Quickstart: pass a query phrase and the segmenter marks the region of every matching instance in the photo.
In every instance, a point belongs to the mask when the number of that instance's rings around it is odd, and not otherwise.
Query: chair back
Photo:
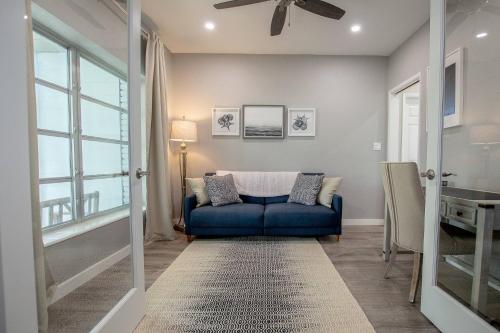
[[[392,241],[400,247],[421,253],[423,252],[424,222],[425,196],[421,184],[417,165],[413,162],[381,162],[380,168],[391,224]]]

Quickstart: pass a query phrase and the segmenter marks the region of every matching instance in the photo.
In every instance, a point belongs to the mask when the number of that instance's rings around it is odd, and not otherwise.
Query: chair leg
[[[187,240],[188,242],[192,242],[193,238],[192,240],[192,235],[186,235]]]
[[[409,298],[409,302],[414,303],[419,284],[421,272],[422,262],[422,253],[419,253],[415,252],[414,255],[413,270]]]
[[[340,240],[340,235],[336,235],[336,239],[338,243]]]
[[[390,269],[397,255],[397,254],[399,247],[394,242],[391,248],[391,249],[389,260],[387,264],[386,269],[384,276],[385,279],[388,279],[388,274],[389,276]]]

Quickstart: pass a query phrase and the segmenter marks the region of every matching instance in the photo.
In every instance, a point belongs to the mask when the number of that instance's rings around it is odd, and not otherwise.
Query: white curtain
[[[28,94],[29,120],[30,165],[31,199],[33,237],[36,279],[38,322],[39,332],[44,333],[48,331],[48,321],[47,300],[51,295],[55,287],[55,282],[48,267],[44,253],[40,212],[39,195],[38,151],[37,132],[37,123],[34,70],[34,60],[33,37],[31,14],[31,0],[26,0],[26,6],[28,13],[26,42],[27,40],[27,61],[28,85],[27,90]]]
[[[151,175],[147,177],[147,201],[145,241],[171,240],[176,239],[172,221],[172,206],[170,176],[168,160],[169,160],[168,131],[167,86],[167,71],[165,57],[165,46],[160,40],[157,34],[153,33],[148,37],[146,52],[146,136],[148,169]]]

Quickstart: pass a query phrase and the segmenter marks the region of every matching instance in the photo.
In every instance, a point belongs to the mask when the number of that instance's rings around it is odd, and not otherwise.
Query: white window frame
[[[44,227],[43,232],[59,229],[66,226],[84,222],[128,208],[129,203],[85,216],[84,181],[99,179],[122,178],[122,200],[129,202],[129,183],[127,170],[129,161],[128,156],[128,122],[121,125],[121,140],[83,135],[82,131],[81,110],[81,104],[82,100],[94,103],[128,116],[128,106],[116,106],[81,93],[80,74],[80,58],[84,59],[117,77],[122,81],[127,82],[127,75],[91,54],[54,33],[38,23],[34,22],[34,31],[62,47],[68,51],[68,88],[35,77],[36,84],[55,90],[66,93],[68,97],[68,107],[70,127],[67,133],[51,130],[37,129],[39,135],[58,137],[63,137],[70,140],[70,175],[66,177],[39,178],[40,185],[71,182],[72,200],[72,219],[67,221]],[[82,145],[84,140],[105,143],[119,144],[122,156],[122,171],[118,173],[111,173],[94,175],[84,175],[83,165]],[[123,94],[127,94],[126,88]],[[122,116],[120,121],[124,121]]]

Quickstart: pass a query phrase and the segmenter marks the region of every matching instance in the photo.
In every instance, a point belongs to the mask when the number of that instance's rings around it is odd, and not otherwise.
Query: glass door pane
[[[123,1],[66,0],[33,1],[34,39],[38,126],[41,211],[47,269],[56,283],[54,297],[49,298],[49,332],[88,332],[101,322],[116,305],[134,290],[130,210],[129,146],[128,69],[128,19],[119,6],[125,6]]]
[[[437,286],[496,327],[500,329],[500,107],[500,0],[447,0],[445,55],[442,149],[442,173],[439,242],[439,255],[437,265]]]

